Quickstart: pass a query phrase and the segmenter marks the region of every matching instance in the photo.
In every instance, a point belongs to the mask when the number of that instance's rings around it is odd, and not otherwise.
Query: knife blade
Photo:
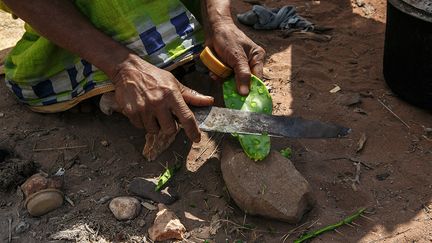
[[[217,107],[193,107],[192,110],[201,130],[211,132],[230,133],[241,134],[258,135],[265,134],[276,137],[299,138],[336,138],[348,135],[351,131],[351,129],[334,124],[321,122],[316,120],[307,120],[300,117],[280,116],[243,111]]]

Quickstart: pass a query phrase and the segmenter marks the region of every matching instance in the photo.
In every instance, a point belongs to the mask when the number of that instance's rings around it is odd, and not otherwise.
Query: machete
[[[211,107],[193,107],[192,110],[194,113],[200,129],[204,131],[213,132],[258,135],[264,134],[275,137],[300,138],[336,138],[348,135],[352,129],[337,125],[314,120],[307,120],[300,117],[280,116],[257,113],[210,106]]]

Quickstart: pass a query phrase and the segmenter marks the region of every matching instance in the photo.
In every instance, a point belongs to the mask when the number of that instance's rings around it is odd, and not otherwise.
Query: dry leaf
[[[367,137],[365,133],[363,133],[360,138],[357,145],[357,149],[356,152],[358,153],[363,150],[365,144],[367,140]]]
[[[176,136],[180,129],[177,129],[176,133],[172,134],[164,134],[163,132],[159,132],[159,134],[146,134],[146,142],[145,146],[143,150],[143,156],[149,161],[153,161],[168,148],[174,141],[175,140]]]

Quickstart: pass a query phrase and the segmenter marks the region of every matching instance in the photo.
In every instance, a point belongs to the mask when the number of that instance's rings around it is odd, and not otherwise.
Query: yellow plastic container
[[[233,72],[233,70],[218,59],[213,53],[209,47],[205,47],[205,49],[201,52],[200,57],[201,60],[206,67],[212,72],[216,75],[222,78],[228,78]]]

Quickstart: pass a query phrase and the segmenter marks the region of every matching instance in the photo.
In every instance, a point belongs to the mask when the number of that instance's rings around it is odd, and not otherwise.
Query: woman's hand
[[[212,48],[223,62],[234,69],[235,77],[239,94],[243,95],[247,95],[249,91],[251,77],[251,73],[259,77],[262,76],[265,53],[264,49],[256,44],[239,29],[233,22],[230,12],[230,0],[205,0],[204,7],[204,12],[207,16],[204,24],[206,28],[207,37],[206,44]]]
[[[113,79],[115,86],[115,96],[121,112],[128,117],[132,124],[140,128],[145,128],[149,134],[158,134],[160,130],[165,134],[175,134],[177,130],[177,119],[183,127],[187,135],[192,141],[196,142],[200,141],[200,131],[198,127],[193,114],[187,105],[188,104],[196,106],[208,106],[212,105],[214,100],[212,97],[203,95],[182,85],[171,73],[156,67],[146,62],[137,56],[131,54],[130,58],[119,66],[116,74]]]

